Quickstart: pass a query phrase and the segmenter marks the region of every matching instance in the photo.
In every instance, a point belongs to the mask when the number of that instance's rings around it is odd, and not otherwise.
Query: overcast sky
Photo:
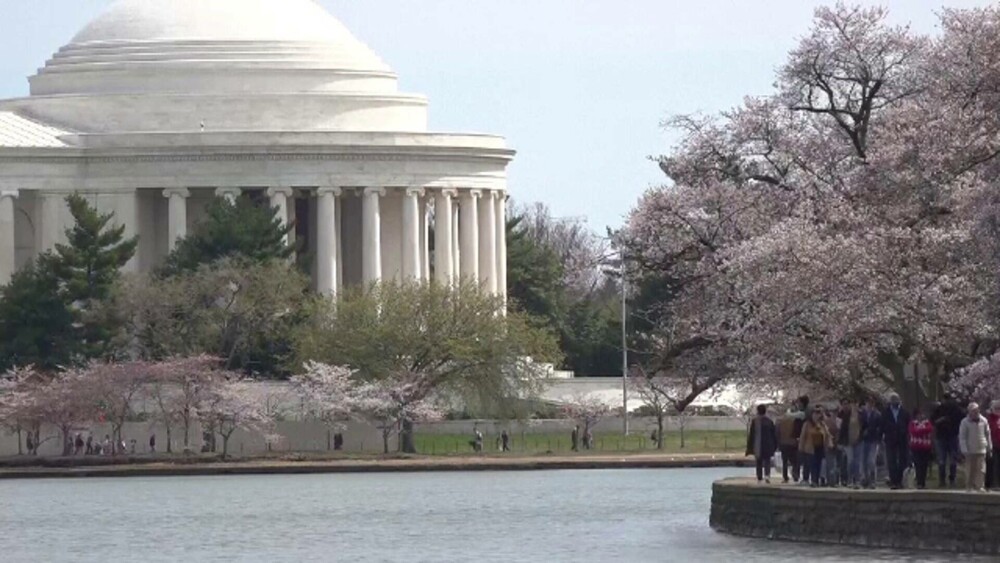
[[[670,114],[717,111],[737,105],[744,95],[768,93],[782,58],[808,28],[814,7],[828,2],[798,0],[320,0],[323,4],[399,73],[403,90],[430,96],[432,130],[501,133],[519,153],[510,170],[510,189],[515,200],[546,202],[557,215],[585,217],[593,228],[618,227],[640,193],[663,180],[661,173],[646,157],[668,151],[672,138],[658,126]],[[0,0],[0,99],[27,95],[27,77],[111,0]],[[964,7],[990,4],[981,0],[894,0],[877,2],[890,7],[895,21],[929,33],[937,29],[935,12],[942,6]]]

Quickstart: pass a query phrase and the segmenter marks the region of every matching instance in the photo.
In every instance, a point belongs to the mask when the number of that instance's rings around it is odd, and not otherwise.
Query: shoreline
[[[601,469],[659,469],[725,467],[752,467],[749,458],[735,454],[652,454],[620,455],[542,456],[501,457],[497,456],[430,457],[418,456],[401,458],[337,459],[307,461],[263,459],[219,462],[186,463],[183,459],[137,464],[89,465],[66,467],[29,466],[0,468],[0,480],[17,479],[136,477],[153,477],[239,475],[433,472],[488,471],[596,470]]]

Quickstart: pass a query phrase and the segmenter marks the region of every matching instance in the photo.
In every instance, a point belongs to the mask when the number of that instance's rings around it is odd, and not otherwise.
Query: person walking
[[[801,425],[802,413],[796,410],[794,406],[779,420],[777,427],[778,440],[782,461],[782,479],[785,484],[790,482],[789,473],[791,469],[791,478],[795,483],[799,483],[800,469],[798,463],[798,437],[794,434],[797,422],[801,433]]]
[[[979,405],[971,402],[968,407],[968,414],[962,421],[959,428],[959,443],[960,451],[966,461],[966,491],[974,491],[985,492],[984,476],[986,460],[992,449],[992,442],[989,425],[986,419],[980,415]]]
[[[803,426],[799,444],[799,453],[806,455],[809,465],[810,486],[817,488],[820,484],[822,463],[826,453],[832,445],[832,438],[824,421],[824,414],[822,409],[814,407]]]
[[[93,436],[88,433],[85,444],[85,455],[94,455],[94,449]]]
[[[953,488],[956,482],[958,459],[960,452],[958,441],[958,436],[961,423],[965,416],[961,408],[953,396],[945,395],[943,400],[934,410],[931,415],[931,419],[934,426],[937,452],[939,488],[945,488],[946,482]]]
[[[808,396],[803,395],[796,400],[796,407],[801,416],[795,422],[793,434],[797,442],[800,441],[802,431],[806,422],[810,415],[809,406],[809,400]],[[808,454],[799,449],[797,457],[798,464],[801,475],[800,483],[807,486],[810,482],[811,462]]]
[[[77,433],[75,437],[74,446],[74,455],[79,455],[83,454],[84,450],[84,441],[81,433]]]
[[[149,450],[151,454],[155,454],[156,452],[156,436],[154,432],[150,437],[149,440]]]
[[[473,446],[475,452],[480,453],[483,451],[483,442],[484,438],[482,433],[477,426],[474,430],[474,439]]]
[[[840,424],[837,412],[831,409],[824,409],[824,421],[830,434],[833,439],[824,457],[822,473],[822,480],[825,486],[838,487],[840,480],[840,457],[842,453],[837,440],[839,433]]]
[[[753,455],[756,463],[756,474],[758,483],[765,482],[769,484],[773,457],[778,448],[778,437],[776,428],[773,422],[767,415],[767,409],[765,405],[758,405],[757,410],[757,416],[751,421],[748,435],[746,455]]]
[[[571,450],[575,452],[579,450],[579,426],[575,426],[571,433]]]
[[[882,440],[885,446],[886,468],[889,474],[889,480],[890,488],[894,490],[902,488],[904,471],[908,466],[909,441],[908,436],[910,419],[910,415],[902,405],[900,397],[897,393],[890,393],[889,398],[889,405],[882,414]]]
[[[928,471],[933,455],[933,441],[934,431],[933,424],[921,409],[917,408],[913,412],[913,418],[910,423],[909,430],[909,443],[915,471],[916,487],[921,490],[925,489]]]
[[[501,445],[501,452],[510,452],[510,439],[509,434],[505,428],[501,433],[500,437]]]
[[[861,480],[861,467],[863,460],[863,440],[862,405],[856,403],[852,404],[848,399],[841,402],[840,416],[841,422],[838,437],[838,443],[845,459],[842,483],[846,486],[852,486],[856,489],[860,488]]]
[[[987,460],[986,483],[987,490],[1000,490],[1000,400],[995,400],[991,403],[990,412],[987,417],[992,441],[991,455]]]
[[[882,416],[875,399],[869,398],[862,413],[863,450],[862,463],[863,487],[873,490],[877,485],[877,458],[882,435]]]

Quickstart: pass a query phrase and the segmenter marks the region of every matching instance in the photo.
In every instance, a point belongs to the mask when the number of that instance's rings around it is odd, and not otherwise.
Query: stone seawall
[[[716,482],[713,487],[710,523],[714,530],[735,535],[768,539],[874,547],[1000,555],[1000,495],[967,493],[958,491],[891,491],[887,490],[815,489],[779,485],[759,486],[754,479],[729,479]]]

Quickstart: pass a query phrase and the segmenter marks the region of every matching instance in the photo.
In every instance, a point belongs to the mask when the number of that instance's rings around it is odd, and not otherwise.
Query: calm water
[[[738,539],[714,533],[708,527],[710,484],[715,478],[743,474],[738,470],[657,470],[260,476],[67,480],[0,481],[0,560],[6,563],[52,561],[136,562],[185,561],[271,561],[556,562],[766,561],[770,563],[811,561],[948,561],[952,558]]]

